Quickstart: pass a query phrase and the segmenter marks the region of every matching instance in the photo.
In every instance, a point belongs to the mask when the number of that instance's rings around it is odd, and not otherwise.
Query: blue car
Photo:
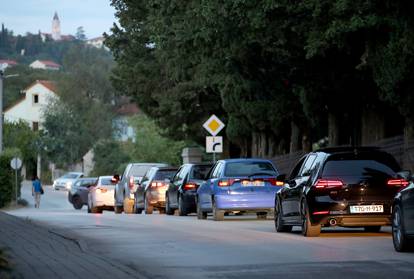
[[[218,161],[213,167],[207,175],[206,180],[198,189],[196,199],[198,219],[206,219],[208,213],[213,213],[214,220],[219,221],[224,219],[225,213],[234,212],[256,212],[258,219],[266,219],[267,213],[271,211],[274,206],[275,193],[283,186],[283,182],[277,180],[278,173],[271,161],[262,159],[228,159]]]

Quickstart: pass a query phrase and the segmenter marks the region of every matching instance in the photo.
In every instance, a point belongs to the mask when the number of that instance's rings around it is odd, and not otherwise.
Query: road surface
[[[256,216],[230,216],[222,222],[214,222],[210,217],[206,220],[197,220],[195,216],[180,217],[155,214],[151,215],[116,215],[108,210],[101,214],[88,214],[85,207],[81,210],[74,210],[67,200],[67,193],[63,191],[54,191],[49,187],[45,187],[45,194],[42,198],[40,210],[34,208],[29,186],[25,184],[21,195],[30,202],[30,207],[9,211],[8,213],[35,221],[54,228],[82,241],[87,249],[105,256],[112,261],[122,264],[149,278],[275,278],[279,276],[286,278],[378,278],[412,278],[414,274],[414,253],[398,253],[394,250],[389,226],[385,228],[379,233],[366,233],[361,229],[346,230],[338,228],[326,230],[318,238],[306,238],[301,235],[298,228],[294,228],[294,233],[276,233],[272,219],[262,221],[256,220]]]

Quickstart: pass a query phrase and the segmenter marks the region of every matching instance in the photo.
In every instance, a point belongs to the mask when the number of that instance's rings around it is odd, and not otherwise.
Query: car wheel
[[[178,212],[179,216],[187,216],[188,214],[186,207],[181,195],[179,195],[178,200]]]
[[[165,214],[165,208],[158,208],[159,214]]]
[[[365,229],[364,230],[367,232],[371,232],[376,233],[380,231],[381,230],[381,226],[367,226],[363,228]]]
[[[166,211],[166,214],[169,215],[174,215],[174,210],[170,207],[170,203],[169,198],[167,193],[165,198],[166,202],[166,209],[165,207]]]
[[[196,198],[197,210],[197,219],[201,220],[206,219],[207,219],[207,212],[203,212],[201,208],[201,206],[198,198]]]
[[[91,213],[98,214],[102,214],[103,210],[101,208],[97,207],[91,207],[90,209]]]
[[[152,214],[153,212],[153,206],[150,205],[146,197],[144,197],[144,201],[145,205],[144,206],[145,214]]]
[[[266,220],[267,218],[267,212],[257,212],[256,215],[257,215],[257,219],[262,220]]]
[[[225,211],[223,210],[218,209],[216,204],[213,200],[213,220],[216,221],[220,221],[224,220],[224,215]]]
[[[301,212],[302,210],[302,234],[307,237],[315,237],[320,235],[321,229],[321,224],[313,225],[310,220],[310,215],[308,207],[305,201],[302,201]]]
[[[91,213],[91,209],[89,205],[88,203],[88,205],[87,212],[90,213]]]
[[[393,241],[394,247],[396,251],[401,252],[409,251],[413,249],[413,243],[408,239],[406,234],[405,233],[405,229],[404,225],[402,212],[400,207],[401,206],[397,205],[394,207],[392,219],[392,231]]]
[[[78,196],[73,196],[72,198],[72,202],[74,209],[78,210],[82,209],[83,205],[83,204],[80,197]]]
[[[279,206],[275,206],[275,215],[274,213],[275,228],[277,232],[291,232],[292,230],[292,226],[283,224],[283,215]]]
[[[115,205],[114,208],[114,213],[117,214],[121,214],[123,212],[123,208],[124,207],[120,206]]]
[[[125,214],[133,214],[134,212],[133,208],[134,206],[134,201],[128,198],[124,198],[123,205],[123,209]]]

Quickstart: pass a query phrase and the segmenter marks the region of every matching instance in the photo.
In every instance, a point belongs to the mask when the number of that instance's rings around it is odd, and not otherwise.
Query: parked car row
[[[274,224],[277,232],[290,232],[295,225],[301,227],[303,236],[319,236],[322,228],[338,226],[345,227],[361,227],[370,232],[379,232],[382,226],[392,225],[393,243],[397,251],[404,251],[414,247],[414,185],[410,171],[401,171],[399,164],[391,155],[376,148],[328,148],[309,153],[302,157],[293,168],[288,177],[279,173],[271,161],[263,159],[232,159],[220,160],[214,164],[185,164],[178,168],[156,163],[137,163],[128,165],[122,176],[104,176],[96,178],[79,178],[73,185],[67,196],[77,210],[84,205],[88,205],[88,212],[99,213],[106,209],[114,210],[116,213],[137,214],[141,213],[152,214],[154,210],[171,215],[177,210],[180,216],[196,213],[198,219],[206,219],[210,212],[214,220],[221,221],[228,214],[256,213],[258,219],[266,219],[270,212],[274,212]]]

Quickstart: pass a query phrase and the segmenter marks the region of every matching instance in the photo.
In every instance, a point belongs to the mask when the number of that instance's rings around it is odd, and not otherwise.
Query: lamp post
[[[3,82],[6,78],[19,76],[20,75],[16,74],[4,76],[4,71],[3,66],[2,68],[0,64],[0,155],[2,154],[3,148]]]

